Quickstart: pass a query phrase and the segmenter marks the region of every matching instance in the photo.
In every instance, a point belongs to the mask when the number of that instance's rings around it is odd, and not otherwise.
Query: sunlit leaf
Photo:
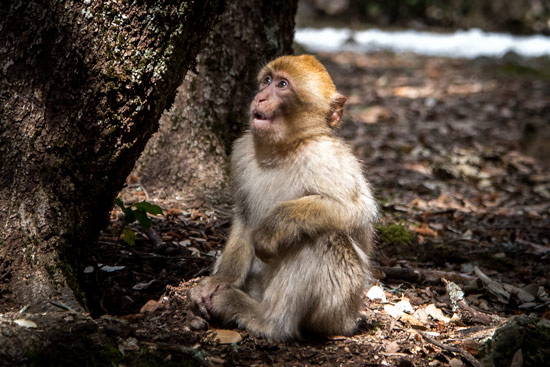
[[[125,242],[132,246],[135,245],[135,236],[136,236],[134,231],[128,227],[126,227],[123,229],[123,233]]]
[[[137,209],[141,209],[148,213],[155,215],[159,215],[163,213],[162,209],[158,206],[145,201],[142,201],[142,202],[134,204],[134,205]]]

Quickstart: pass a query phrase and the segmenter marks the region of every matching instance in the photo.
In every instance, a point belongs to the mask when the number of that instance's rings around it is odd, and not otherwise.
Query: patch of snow
[[[322,29],[305,28],[296,30],[295,40],[311,52],[324,51],[330,52],[348,50],[362,52],[389,50],[396,52],[413,52],[421,55],[466,58],[473,58],[482,56],[493,57],[500,57],[511,51],[526,57],[534,57],[546,55],[550,55],[550,37],[541,35],[518,36],[502,33],[490,33],[478,29],[460,30],[453,33],[443,33],[423,32],[412,30],[390,32],[377,29],[373,29],[362,31],[354,31],[347,29],[326,28]]]

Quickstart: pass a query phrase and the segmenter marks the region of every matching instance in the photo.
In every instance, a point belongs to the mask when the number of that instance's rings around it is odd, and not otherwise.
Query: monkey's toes
[[[207,330],[209,325],[208,322],[204,319],[196,315],[192,315],[194,316],[189,320],[189,325],[190,329],[195,331],[202,330]]]

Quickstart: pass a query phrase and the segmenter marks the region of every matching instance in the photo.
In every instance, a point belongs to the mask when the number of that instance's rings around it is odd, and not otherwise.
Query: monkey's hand
[[[254,245],[255,254],[261,261],[266,262],[279,253],[279,244],[285,239],[283,228],[280,222],[265,218],[260,224],[252,233],[252,237]]]
[[[226,288],[229,284],[218,277],[212,276],[202,280],[197,286],[189,290],[188,297],[190,300],[190,308],[191,314],[190,321],[192,329],[203,329],[208,326],[206,320],[210,320],[212,308],[212,298],[213,294],[222,289]]]

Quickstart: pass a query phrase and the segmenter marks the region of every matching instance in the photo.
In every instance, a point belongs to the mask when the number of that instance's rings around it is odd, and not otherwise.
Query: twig
[[[153,228],[148,228],[146,231],[147,235],[149,238],[153,243],[157,247],[165,243],[164,242],[162,239]]]
[[[61,302],[52,300],[50,300],[50,303],[55,306],[66,311],[67,311],[72,314],[76,314],[77,313],[75,310]]]
[[[453,307],[453,311],[459,310],[460,319],[466,323],[479,323],[485,325],[491,324],[492,318],[488,315],[476,310],[469,305],[464,298],[464,294],[458,285],[443,278],[441,280],[446,286],[447,293],[448,293]]]
[[[19,310],[18,313],[22,314],[23,313],[24,313],[29,309],[30,305],[28,304],[26,305]]]
[[[435,270],[430,270],[414,268],[383,267],[375,267],[386,275],[385,279],[405,281],[413,283],[418,283],[441,284],[441,278],[449,279],[455,282],[462,283],[467,283],[475,279],[473,276],[458,273]]]
[[[420,331],[419,332],[425,340],[435,345],[444,350],[461,355],[465,359],[474,367],[481,367],[481,363],[472,355],[465,350],[459,347],[450,346],[436,340],[430,337],[424,333]]]

